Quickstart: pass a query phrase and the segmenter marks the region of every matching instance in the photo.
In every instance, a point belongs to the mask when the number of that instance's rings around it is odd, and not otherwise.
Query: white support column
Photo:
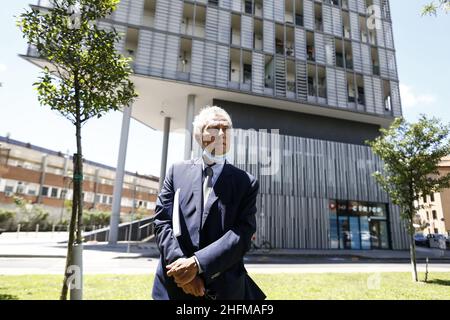
[[[186,116],[185,131],[186,129],[185,136],[185,150],[184,159],[187,160],[191,159],[192,155],[193,131],[193,125],[192,124],[194,119],[195,105],[195,95],[190,94],[192,95],[188,95],[187,104]]]
[[[113,193],[112,213],[110,221],[109,244],[116,244],[118,239],[118,227],[120,219],[121,203],[122,194],[124,177],[126,156],[130,122],[132,110],[132,106],[124,107],[123,111],[123,115],[121,133],[119,151]]]
[[[170,124],[171,118],[169,117],[165,117],[164,120],[163,140],[162,153],[160,171],[160,175],[159,190],[163,189],[162,188],[165,177],[167,164],[167,160],[168,146],[170,130]]]

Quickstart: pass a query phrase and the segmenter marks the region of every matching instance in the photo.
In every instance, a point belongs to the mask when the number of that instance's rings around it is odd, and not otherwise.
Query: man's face
[[[202,135],[202,143],[204,148],[212,154],[219,156],[224,154],[228,152],[230,147],[230,133],[231,129],[228,120],[224,116],[220,115],[215,115],[208,123],[203,130]]]

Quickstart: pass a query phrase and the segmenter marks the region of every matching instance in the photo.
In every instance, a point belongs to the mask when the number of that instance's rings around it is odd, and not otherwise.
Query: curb
[[[39,255],[21,254],[0,254],[0,258],[66,258],[66,255]]]

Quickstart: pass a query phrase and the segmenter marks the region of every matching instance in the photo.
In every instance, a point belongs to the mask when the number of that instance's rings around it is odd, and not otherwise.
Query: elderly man
[[[203,152],[201,158],[176,163],[169,168],[156,204],[155,228],[156,240],[161,256],[155,276],[152,293],[153,299],[253,299],[265,299],[265,295],[248,275],[243,262],[243,257],[250,247],[252,236],[256,229],[256,198],[259,187],[258,181],[250,174],[233,166],[226,161],[226,155],[230,148],[230,141],[232,122],[226,111],[216,106],[203,108],[193,122],[195,140],[201,145]]]

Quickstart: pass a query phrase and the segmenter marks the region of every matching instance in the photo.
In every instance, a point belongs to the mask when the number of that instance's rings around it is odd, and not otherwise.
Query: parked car
[[[428,234],[427,237],[429,244],[427,245],[431,248],[441,248],[441,243],[445,243],[445,247],[449,247],[447,237],[443,234]]]
[[[414,236],[415,244],[418,246],[427,246],[429,245],[429,241],[427,237],[422,233],[416,233]]]

